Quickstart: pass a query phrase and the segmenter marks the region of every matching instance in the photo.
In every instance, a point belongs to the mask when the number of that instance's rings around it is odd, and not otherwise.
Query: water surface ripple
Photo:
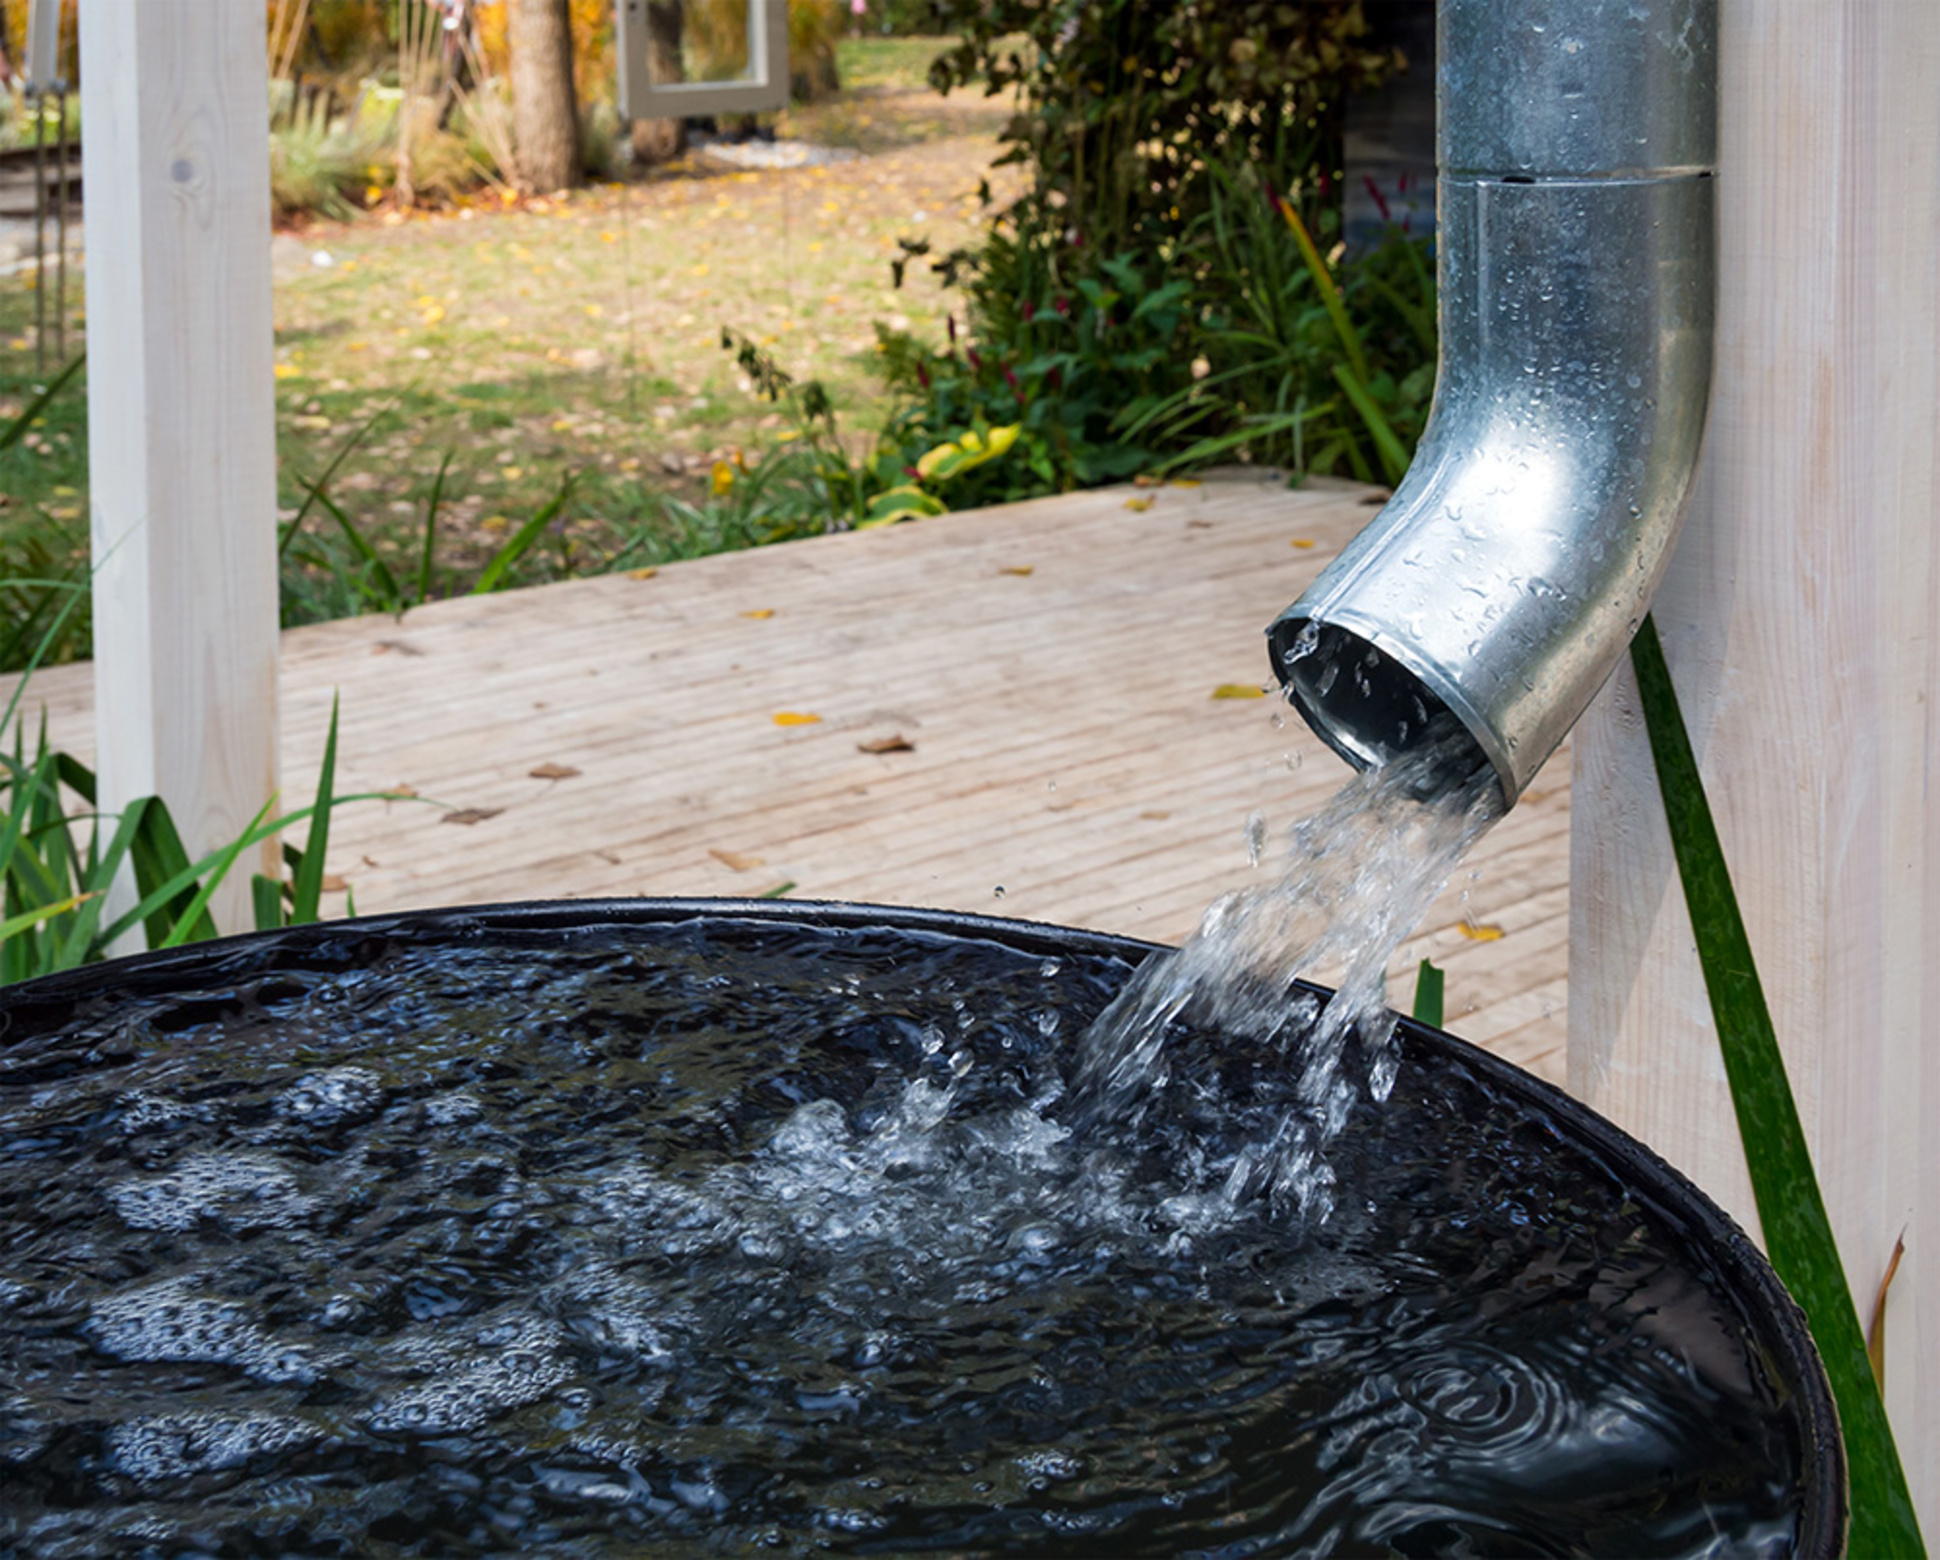
[[[1279,1037],[1170,1024],[1169,1074],[1133,1132],[1076,1108],[1077,1038],[1131,974],[1123,957],[919,931],[716,917],[567,929],[489,929],[453,920],[218,952],[168,981],[103,974],[97,997],[12,1005],[0,1044],[0,1547],[15,1555],[691,1555],[778,1552],[1123,1555],[1730,1555],[1788,1553],[1798,1522],[1799,1432],[1750,1323],[1702,1260],[1680,1256],[1679,1219],[1462,1066],[1406,1059],[1383,1109],[1355,1111],[1331,1148],[1338,1207],[1318,1231],[1228,1187],[1249,1146],[1302,1099]]]

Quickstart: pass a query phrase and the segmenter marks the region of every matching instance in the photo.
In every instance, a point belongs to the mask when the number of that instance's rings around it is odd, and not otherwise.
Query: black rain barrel
[[[741,1554],[1840,1555],[1847,1497],[1835,1411],[1801,1316],[1745,1235],[1663,1160],[1555,1089],[1452,1037],[1404,1020],[1398,1080],[1385,1101],[1360,1100],[1328,1154],[1337,1196],[1326,1222],[1221,1191],[1237,1155],[1291,1109],[1282,1049],[1178,1022],[1135,1130],[1088,1112],[1074,1068],[1085,1028],[1152,946],[1089,932],[934,912],[808,903],[624,901],[509,906],[335,922],[144,956],[0,989],[0,1549],[11,1555]]]

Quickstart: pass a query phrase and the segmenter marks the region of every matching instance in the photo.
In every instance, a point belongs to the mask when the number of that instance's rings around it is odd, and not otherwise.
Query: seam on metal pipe
[[[1507,805],[1516,799],[1617,665],[1665,568],[1695,470],[1709,395],[1714,311],[1715,0],[1441,0],[1438,18],[1438,238],[1440,361],[1433,410],[1414,461],[1388,505],[1269,631],[1275,668],[1297,710],[1348,761],[1364,768],[1456,734],[1449,783],[1492,769]]]

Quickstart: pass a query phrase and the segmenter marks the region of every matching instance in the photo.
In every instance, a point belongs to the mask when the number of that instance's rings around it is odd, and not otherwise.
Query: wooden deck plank
[[[1368,489],[1241,479],[1155,489],[1099,491],[670,565],[648,578],[606,577],[295,630],[283,642],[284,771],[289,804],[306,802],[334,696],[341,704],[339,788],[377,791],[405,784],[449,807],[497,811],[468,828],[426,802],[359,803],[338,813],[329,858],[363,913],[516,899],[646,894],[744,896],[792,881],[792,895],[996,913],[1175,941],[1189,934],[1212,899],[1273,869],[1247,865],[1245,823],[1257,811],[1275,837],[1326,801],[1347,771],[1276,699],[1214,698],[1219,686],[1269,680],[1262,628],[1372,514]],[[1395,999],[1405,1002],[1416,959],[1431,956],[1448,971],[1451,1024],[1560,1076],[1567,949],[1568,769],[1561,759],[1476,851],[1396,960]],[[84,755],[92,746],[86,667],[37,676],[27,705],[45,705],[58,739]],[[895,734],[913,750],[871,755],[857,744]],[[1462,935],[1463,920],[1503,931],[1491,942]],[[533,778],[545,763],[577,769],[569,779]],[[785,711],[818,715],[815,724],[777,726]]]

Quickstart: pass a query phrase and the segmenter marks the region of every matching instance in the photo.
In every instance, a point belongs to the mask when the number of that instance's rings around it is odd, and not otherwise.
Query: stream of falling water
[[[1269,1136],[1241,1150],[1222,1190],[1227,1203],[1260,1193],[1318,1223],[1334,1208],[1334,1177],[1326,1155],[1362,1090],[1380,1102],[1394,1085],[1393,1014],[1384,1006],[1387,964],[1442,889],[1461,857],[1501,815],[1500,794],[1487,770],[1462,786],[1445,786],[1452,744],[1470,745],[1463,733],[1351,777],[1320,811],[1290,828],[1285,862],[1273,882],[1227,893],[1209,907],[1196,934],[1180,947],[1147,962],[1084,1036],[1079,1089],[1098,1116],[1136,1125],[1169,1080],[1165,1045],[1169,1027],[1180,1018],[1225,1033],[1281,1043],[1297,1071],[1296,1107]],[[1338,993],[1323,1009],[1297,982],[1325,970],[1340,970]],[[1360,1066],[1348,1066],[1351,1040]]]

